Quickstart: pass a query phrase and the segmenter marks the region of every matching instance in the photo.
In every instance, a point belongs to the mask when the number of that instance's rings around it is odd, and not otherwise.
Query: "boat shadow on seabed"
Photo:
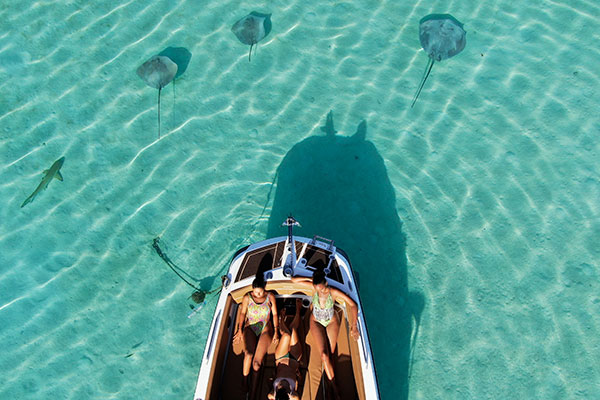
[[[409,292],[407,278],[406,238],[402,231],[402,222],[396,210],[396,197],[383,160],[373,143],[366,140],[367,124],[363,119],[353,136],[337,136],[333,126],[333,117],[330,111],[324,130],[325,135],[312,136],[298,143],[286,154],[277,171],[276,191],[266,237],[276,237],[282,234],[281,222],[291,213],[303,225],[295,232],[304,237],[319,235],[335,240],[335,244],[348,254],[360,285],[360,295],[363,305],[376,366],[381,399],[407,399],[411,361],[425,299],[420,292]]]

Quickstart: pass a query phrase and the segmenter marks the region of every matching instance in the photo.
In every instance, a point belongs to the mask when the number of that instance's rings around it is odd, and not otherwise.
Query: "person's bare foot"
[[[300,314],[300,310],[302,306],[302,300],[300,299],[296,299],[295,310],[295,314],[293,319],[291,323],[291,330],[297,330],[300,324],[301,317]]]

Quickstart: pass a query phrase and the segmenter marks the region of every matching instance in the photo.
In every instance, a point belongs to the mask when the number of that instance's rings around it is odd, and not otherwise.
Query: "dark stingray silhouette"
[[[429,58],[423,77],[411,105],[413,107],[430,73],[435,61],[440,61],[454,56],[462,51],[466,44],[466,34],[461,23],[452,16],[448,14],[431,14],[421,19],[419,29],[419,36],[421,45],[427,54]]]
[[[178,78],[186,71],[192,56],[192,53],[187,49],[183,47],[168,47],[161,52],[157,55],[167,57],[174,62],[177,66],[177,71],[174,77],[174,80]]]
[[[270,20],[271,14],[265,14],[253,11],[248,15],[239,20],[232,26],[231,30],[241,42],[247,45],[250,45],[249,56],[249,62],[251,58],[252,47],[269,34],[272,28],[271,19]]]
[[[328,112],[325,125],[321,129],[325,134],[310,137],[294,145],[288,152],[278,167],[276,189],[266,237],[275,237],[285,235],[280,223],[291,213],[303,226],[294,230],[297,235],[308,237],[319,235],[331,239],[348,254],[355,272],[359,277],[361,301],[363,305],[374,356],[382,399],[407,399],[409,366],[412,346],[418,333],[417,326],[425,299],[419,292],[409,293],[407,278],[406,238],[402,230],[402,222],[396,209],[396,197],[383,160],[373,143],[367,140],[367,122],[363,120],[358,126],[356,133],[352,137],[336,135],[332,112]]]
[[[158,89],[158,138],[160,138],[160,96],[162,88],[172,81],[177,73],[178,67],[176,63],[172,61],[169,57],[157,55],[152,57],[140,66],[137,70],[137,74],[145,83],[151,87]]]

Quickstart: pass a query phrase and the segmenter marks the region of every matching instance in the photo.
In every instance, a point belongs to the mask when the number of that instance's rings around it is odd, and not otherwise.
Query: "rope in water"
[[[221,289],[222,285],[210,291],[205,291],[199,288],[191,283],[180,274],[176,269],[181,269],[169,259],[169,258],[162,250],[159,245],[160,238],[156,236],[153,240],[152,246],[157,253],[163,260],[171,269],[171,270],[177,274],[177,276],[190,286],[196,291],[191,296],[196,303],[200,303],[203,302],[206,295],[211,294]]]

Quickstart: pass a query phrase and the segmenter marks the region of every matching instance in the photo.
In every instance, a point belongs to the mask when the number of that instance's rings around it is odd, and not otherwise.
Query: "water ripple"
[[[233,250],[265,236],[271,204],[269,198],[281,160],[294,145],[321,132],[326,115],[332,108],[338,135],[351,136],[362,119],[368,122],[367,137],[383,157],[408,242],[407,253],[410,288],[421,291],[426,299],[409,382],[399,383],[388,377],[396,362],[376,354],[384,399],[407,385],[411,398],[501,398],[508,390],[520,397],[597,398],[598,369],[591,368],[600,322],[597,272],[600,202],[599,145],[595,134],[600,128],[595,112],[598,107],[598,5],[590,1],[531,3],[450,2],[441,6],[424,2],[275,2],[262,9],[251,3],[230,1],[195,4],[181,1],[145,4],[128,0],[120,3],[47,2],[17,3],[0,11],[4,26],[0,31],[0,193],[6,206],[0,209],[0,339],[3,344],[0,367],[12,371],[0,391],[0,397],[99,398],[134,398],[152,393],[160,386],[165,398],[182,398],[192,392],[214,302],[194,321],[187,320],[189,288],[168,270],[149,245],[159,235],[170,257],[205,289],[216,287]],[[432,12],[450,12],[466,24],[468,46],[459,56],[436,64],[415,108],[408,107],[427,60],[418,40],[418,19]],[[142,62],[168,46],[184,47],[193,54],[187,71],[162,91],[162,136],[156,138],[156,90],[147,87],[134,72]],[[232,23],[253,9],[273,13],[273,29],[249,64],[246,47],[229,32]],[[30,204],[20,210],[19,205],[35,189],[43,170],[64,155],[63,182],[55,181]]]

